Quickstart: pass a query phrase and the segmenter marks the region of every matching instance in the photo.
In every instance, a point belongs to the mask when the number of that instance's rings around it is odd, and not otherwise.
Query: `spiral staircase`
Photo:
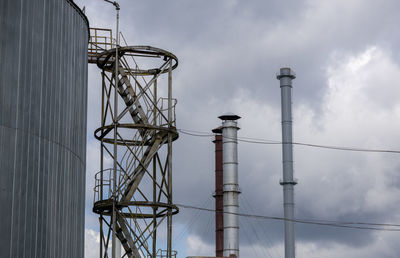
[[[178,66],[178,60],[173,54],[164,50],[148,46],[118,46],[118,55],[112,39],[111,30],[101,29],[91,29],[91,36],[88,54],[88,62],[96,64],[101,69],[102,83],[101,125],[95,132],[95,138],[100,141],[101,153],[100,171],[95,175],[94,198],[93,212],[99,214],[100,230],[100,249],[101,257],[110,257],[110,248],[113,234],[117,237],[123,249],[121,257],[155,257],[176,257],[176,253],[172,248],[172,216],[180,211],[172,202],[172,142],[178,138],[175,117],[176,100],[172,98],[172,71]],[[167,226],[167,242],[162,244],[157,238],[157,230],[162,226]],[[158,62],[157,66],[144,69],[137,62],[150,59],[154,66],[154,59]],[[160,87],[161,83],[167,84],[167,90]],[[112,162],[116,167],[106,167]],[[168,97],[160,97],[162,93]]]

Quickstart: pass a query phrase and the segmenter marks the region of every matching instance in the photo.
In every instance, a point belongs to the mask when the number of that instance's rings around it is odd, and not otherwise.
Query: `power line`
[[[252,241],[251,236],[250,238],[251,234],[249,235],[247,231],[247,227],[245,226],[243,226],[243,221],[239,221],[239,228],[241,228],[243,233],[244,233],[245,237],[249,240],[247,241]],[[259,257],[258,252],[258,251],[255,247],[255,245],[250,245],[251,248],[254,254],[254,257],[258,258]],[[265,257],[267,257],[266,255]],[[271,257],[270,255],[269,257]]]
[[[270,247],[267,248],[270,249],[274,252],[274,256],[277,257],[283,257],[283,255],[278,251],[276,249],[273,243],[268,234],[268,230],[263,230],[262,225],[261,223],[258,223],[258,221],[252,220],[249,218],[248,217],[249,224],[256,223],[256,227],[255,231],[257,232],[256,228],[261,230],[262,237],[264,237],[269,243]],[[249,212],[253,212],[254,213],[255,211],[252,206],[248,199],[247,199],[245,195],[241,195],[243,202],[244,205],[241,207],[245,208],[246,204],[249,209]],[[257,241],[261,242],[260,240]]]
[[[190,233],[194,224],[195,224],[200,217],[201,211],[197,210],[196,210],[195,214],[191,216],[191,218],[189,221],[181,231],[178,236],[175,236],[174,241],[180,242],[185,235],[186,233]],[[206,199],[202,205],[203,206],[207,206],[211,203],[212,199],[210,196],[208,199]]]
[[[400,231],[400,224],[371,223],[365,222],[349,222],[339,221],[317,220],[312,220],[296,219],[292,220],[281,217],[250,214],[242,213],[224,212],[223,213],[236,215],[241,217],[245,217],[261,219],[267,220],[290,221],[297,223],[325,226],[354,229],[372,230],[381,231],[392,231],[396,232]],[[211,212],[216,212],[216,210],[214,209],[198,207],[190,205],[180,204],[175,204],[179,207],[204,211]],[[394,228],[383,228],[385,227],[396,227]]]
[[[252,220],[250,219],[252,218],[246,218],[245,222],[247,222],[250,227],[249,228],[251,229],[253,233],[252,235],[256,237],[257,241],[261,243],[261,238],[260,238],[256,229],[261,229],[261,232],[265,233],[265,230],[262,230],[261,226],[260,225],[256,225],[256,227],[254,227],[253,223],[260,224],[256,222],[258,221]],[[271,244],[269,247],[267,243],[267,248],[264,249],[263,246],[259,247],[265,258],[266,257],[273,257],[271,254],[269,249],[276,251],[272,248],[274,247],[272,243]],[[248,204],[246,199],[242,199],[245,200],[244,203],[245,204],[247,204],[248,208],[249,206],[252,212],[253,210],[249,203]],[[267,240],[268,243],[270,240],[268,236],[265,235],[267,234],[263,234],[263,235]],[[241,206],[244,208],[245,208],[246,205]],[[268,254],[266,255],[265,256],[265,251]],[[278,257],[280,257],[280,255],[275,256]],[[244,228],[248,228],[248,227],[244,227]]]
[[[241,142],[251,143],[258,144],[275,145],[290,144],[309,147],[318,148],[337,150],[346,151],[365,152],[378,153],[385,153],[400,154],[400,150],[377,149],[371,149],[355,147],[332,146],[300,142],[287,142],[287,143],[280,141],[262,139],[254,138],[242,137],[238,137],[237,140]],[[187,135],[198,137],[212,137],[215,135],[208,133],[188,130],[184,129],[176,129],[180,132]]]

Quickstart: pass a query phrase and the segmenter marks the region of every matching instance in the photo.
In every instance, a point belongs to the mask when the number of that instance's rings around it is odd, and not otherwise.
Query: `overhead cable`
[[[316,225],[322,226],[337,227],[341,228],[358,229],[366,230],[387,231],[392,231],[396,232],[400,231],[400,224],[371,223],[365,222],[349,222],[339,221],[317,220],[293,219],[292,221],[296,223]],[[224,213],[236,215],[242,217],[256,218],[258,219],[283,221],[288,220],[282,217],[271,216],[263,215],[259,215],[242,213],[222,212]],[[193,209],[210,212],[216,212],[215,209],[206,208],[183,204],[176,204],[177,206],[182,208]],[[392,228],[386,228],[388,227],[394,227]]]
[[[286,142],[271,140],[243,137],[238,137],[237,140],[241,142],[251,143],[258,144],[275,145],[290,144],[301,146],[311,147],[316,148],[320,148],[336,150],[347,151],[365,152],[378,153],[385,153],[400,154],[400,150],[377,149],[371,149],[355,147],[332,146],[300,142]],[[212,137],[215,135],[204,132],[199,132],[183,129],[176,129],[180,132],[187,135],[198,137]]]

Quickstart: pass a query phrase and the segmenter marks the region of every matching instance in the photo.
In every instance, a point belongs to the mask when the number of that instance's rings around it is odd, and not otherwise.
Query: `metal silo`
[[[88,22],[85,16],[73,2],[68,0],[1,0],[0,5],[0,187],[0,257],[80,258],[84,253],[84,217],[86,141],[87,86],[87,62]]]

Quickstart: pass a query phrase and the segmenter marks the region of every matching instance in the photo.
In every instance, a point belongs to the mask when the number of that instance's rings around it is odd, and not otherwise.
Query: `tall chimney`
[[[239,226],[237,213],[239,212],[238,196],[240,192],[238,184],[238,165],[237,142],[237,132],[238,130],[237,121],[240,117],[233,114],[227,114],[219,117],[222,121],[223,151],[223,203],[224,207],[223,209],[224,213],[223,217],[224,229],[224,251],[223,253],[225,257],[235,257],[239,258]]]
[[[223,154],[222,131],[222,127],[219,127],[212,130],[215,135],[214,143],[215,145],[215,192],[214,196],[215,200],[215,211],[216,209],[215,218],[215,239],[216,257],[223,257],[224,236],[223,213]]]
[[[292,123],[292,81],[295,77],[294,72],[289,68],[280,68],[280,74],[276,76],[279,81],[280,79],[281,97],[282,127],[282,141],[283,179],[280,183],[283,187],[284,211],[285,225],[284,223],[285,233],[285,258],[295,258],[295,242],[294,211],[294,187],[297,183],[293,177],[293,168]]]

